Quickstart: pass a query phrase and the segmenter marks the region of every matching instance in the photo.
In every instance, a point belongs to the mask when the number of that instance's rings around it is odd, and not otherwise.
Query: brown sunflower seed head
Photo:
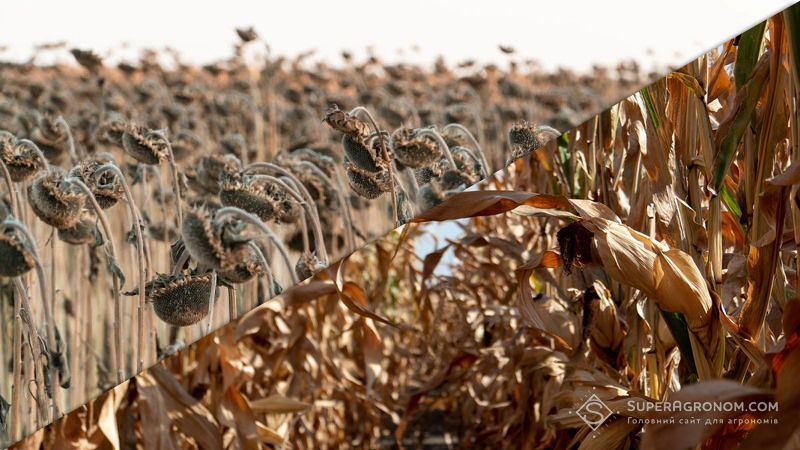
[[[96,236],[96,219],[92,215],[85,211],[82,217],[74,226],[67,228],[62,228],[58,230],[59,239],[71,245],[84,245],[94,241]]]
[[[110,145],[113,145],[123,149],[123,135],[125,132],[127,125],[124,119],[120,116],[115,116],[101,123],[96,130],[95,135],[99,142]]]
[[[168,158],[168,144],[160,135],[144,126],[133,124],[129,124],[126,128],[122,136],[123,147],[127,153],[138,161],[145,164],[156,165],[164,161]]]
[[[117,203],[122,197],[124,193],[120,182],[112,172],[106,171],[98,176],[94,175],[97,170],[103,163],[97,159],[83,160],[69,171],[68,176],[77,178],[84,182],[92,192],[99,206],[103,209],[109,208]],[[87,208],[91,207],[90,201],[87,197]]]
[[[245,260],[237,264],[233,269],[226,271],[220,271],[218,274],[222,279],[230,283],[237,284],[244,283],[252,279],[262,273],[263,269],[255,252],[253,249],[248,247],[248,251]]]
[[[582,225],[580,222],[574,222],[560,229],[556,235],[560,253],[564,263],[563,267],[566,273],[570,273],[573,267],[581,268],[587,264],[592,262],[592,248],[593,233]]]
[[[459,146],[451,147],[451,152],[454,160],[459,171],[472,178],[477,178],[472,182],[476,182],[481,176],[482,172],[481,161],[475,159],[471,153],[465,147]]]
[[[35,265],[35,261],[32,253],[27,246],[12,230],[4,232],[0,232],[0,276],[9,277],[14,277],[19,276],[33,269]]]
[[[374,149],[370,144],[369,139],[362,136],[353,136],[345,134],[342,138],[342,144],[344,151],[345,159],[356,165],[361,169],[372,172],[376,172],[381,170],[381,164],[380,159]]]
[[[204,189],[212,193],[218,193],[224,178],[235,174],[241,171],[242,167],[241,161],[233,155],[226,155],[212,154],[199,159],[196,166],[196,181],[202,185]]]
[[[474,122],[474,108],[468,104],[464,103],[454,103],[446,107],[444,112],[445,116],[445,121],[448,123],[460,123],[465,124]]]
[[[223,238],[222,226],[216,226],[212,221],[212,215],[204,208],[188,207],[185,212],[181,232],[184,244],[191,257],[200,263],[216,270],[230,270],[247,256],[244,252],[245,247],[237,243],[232,243]]]
[[[299,280],[304,280],[312,277],[314,274],[305,258],[302,255],[298,260],[295,266],[295,273]]]
[[[28,187],[29,204],[36,215],[45,223],[57,228],[68,228],[74,226],[80,219],[82,209],[87,199],[85,194],[81,191],[76,189],[66,181],[64,171],[59,168],[53,168],[51,172],[40,175]]]
[[[404,123],[408,121],[413,117],[413,113],[408,103],[391,99],[384,103],[378,108],[378,112],[388,126],[393,127],[401,126]]]
[[[391,146],[395,158],[405,166],[413,168],[427,167],[433,164],[441,158],[442,154],[442,150],[434,139],[427,135],[420,135],[417,130],[409,128],[399,128],[391,135]]]
[[[283,223],[294,223],[298,221],[303,213],[303,207],[287,192],[285,190],[274,185],[271,185],[273,190],[271,195],[277,207],[277,212],[276,221]]]
[[[280,207],[277,202],[274,195],[271,195],[268,188],[262,183],[250,180],[244,181],[241,175],[237,175],[226,176],[222,184],[219,196],[222,204],[226,206],[232,206],[240,208],[248,212],[255,214],[262,220],[266,222],[277,218]]]
[[[388,171],[370,172],[362,169],[352,163],[346,162],[345,164],[348,181],[352,190],[361,197],[372,200],[377,198],[391,190],[390,177]]]
[[[235,30],[240,39],[244,42],[250,42],[258,39],[258,35],[255,31],[253,27],[249,27],[245,28],[236,28]]]
[[[414,175],[417,182],[420,186],[426,184],[430,182],[434,179],[439,177],[444,173],[443,167],[449,165],[445,162],[444,164],[438,163],[433,164],[429,167],[425,167],[414,170]]]
[[[526,121],[518,121],[512,125],[508,132],[508,139],[510,144],[518,147],[524,152],[529,152],[537,148],[540,144],[538,137],[536,126]]]
[[[341,110],[335,104],[326,110],[323,120],[326,123],[333,129],[353,137],[367,137],[369,134],[369,126],[364,122],[346,112]]]
[[[42,168],[42,162],[37,156],[34,150],[26,146],[19,146],[16,138],[10,133],[6,131],[0,131],[0,157],[7,168],[11,177],[12,181],[17,182],[27,181],[34,177]]]
[[[52,164],[60,164],[65,160],[69,152],[68,136],[65,130],[57,124],[57,116],[51,113],[47,112],[43,114],[35,112],[34,127],[30,134],[31,140],[35,142],[46,158]]]
[[[295,272],[299,280],[304,280],[310,278],[318,271],[324,267],[321,262],[314,254],[310,255],[301,255],[295,266]]]
[[[475,183],[478,179],[465,172],[457,170],[446,170],[443,174],[437,181],[443,190],[463,190]]]
[[[188,326],[196,323],[206,317],[211,293],[211,279],[210,275],[159,274],[145,285],[145,289],[148,300],[153,303],[153,307],[156,314],[162,321],[175,326]]]
[[[70,50],[70,52],[77,62],[91,72],[95,72],[98,68],[102,67],[102,61],[101,57],[94,52],[90,50],[85,50],[74,48]]]

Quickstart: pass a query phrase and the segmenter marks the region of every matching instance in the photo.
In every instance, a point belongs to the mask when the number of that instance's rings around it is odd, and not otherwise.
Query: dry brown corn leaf
[[[250,408],[257,413],[277,414],[298,413],[307,410],[312,406],[308,403],[286,397],[279,394],[274,394],[267,397],[250,401]]]
[[[217,421],[208,409],[198,400],[193,397],[182,387],[173,374],[160,363],[139,375],[152,378],[147,382],[158,386],[167,408],[167,415],[183,434],[194,439],[202,449],[213,450],[222,448],[222,437]]]

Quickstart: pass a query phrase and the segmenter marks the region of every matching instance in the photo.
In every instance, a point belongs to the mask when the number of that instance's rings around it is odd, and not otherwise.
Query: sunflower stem
[[[117,350],[116,353],[116,360],[117,384],[121,383],[124,379],[124,374],[125,366],[123,360],[123,351],[124,345],[121,327],[122,325],[122,307],[120,293],[119,279],[117,273],[111,273],[115,300],[114,305],[115,322],[113,325]],[[74,177],[70,177],[65,180],[79,187],[87,196],[103,229],[111,263],[115,265],[118,264],[116,248],[114,241],[111,227],[104,212],[97,202],[92,192],[84,182],[79,179]]]
[[[145,261],[145,252],[144,241],[141,229],[142,220],[129,186],[124,176],[119,168],[113,164],[104,164],[96,169],[93,176],[98,177],[107,171],[115,175],[123,189],[127,202],[130,216],[133,223],[132,225],[136,239],[139,286],[137,313],[137,329],[138,349],[136,373],[140,373],[143,369],[144,364],[143,357],[144,324],[145,292],[145,284],[147,277],[147,273]]]
[[[205,333],[206,335],[210,334],[213,326],[214,307],[215,303],[215,298],[217,283],[217,273],[214,269],[211,272],[211,283],[209,301],[208,306],[207,323]]]
[[[159,129],[153,132],[163,139],[166,144],[166,146],[168,153],[168,160],[173,182],[173,189],[176,201],[177,221],[177,228],[179,231],[182,227],[183,216],[182,211],[182,199],[181,195],[178,170],[175,162],[174,155],[171,144],[167,138],[165,133]]]
[[[18,208],[17,199],[18,191],[15,184],[12,180],[6,164],[0,158],[0,168],[2,168],[3,176],[7,186],[9,194],[11,210],[13,216],[18,218]]]

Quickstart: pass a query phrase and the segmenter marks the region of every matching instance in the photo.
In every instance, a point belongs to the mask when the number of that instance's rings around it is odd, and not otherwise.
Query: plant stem
[[[217,275],[216,271],[212,270],[211,273],[211,284],[209,300],[208,309],[207,322],[205,334],[207,335],[210,334],[213,326],[213,320],[214,312],[215,298],[217,283]]]
[[[270,298],[274,297],[276,294],[274,290],[274,277],[270,266],[261,250],[254,242],[250,241],[248,245],[254,252],[262,265],[267,278],[268,286],[268,294]]]
[[[234,287],[227,287],[228,297],[228,311],[229,315],[228,318],[228,322],[232,322],[238,315],[237,310],[237,304],[236,293]]]
[[[22,297],[25,293],[23,284],[20,278],[16,277],[14,282],[18,292],[14,296],[14,339],[13,349],[14,353],[13,358],[13,381],[12,388],[13,392],[12,403],[13,409],[11,413],[11,427],[10,436],[12,442],[21,437],[21,421],[23,396],[22,381],[22,349],[23,345],[22,340]]]
[[[18,209],[17,198],[18,192],[15,184],[12,180],[6,164],[0,158],[0,168],[2,168],[3,176],[7,186],[10,200],[11,212],[14,217],[18,217]]]
[[[60,126],[64,128],[64,130],[67,135],[69,151],[70,158],[73,165],[77,163],[79,159],[77,154],[74,140],[70,125],[66,121],[63,117],[64,116],[60,116],[56,119],[55,123]]]
[[[108,170],[113,173],[122,187],[127,200],[129,212],[133,223],[132,225],[137,242],[137,257],[139,276],[137,318],[137,329],[138,349],[136,373],[140,373],[143,369],[144,361],[143,363],[144,317],[144,308],[146,307],[145,296],[145,282],[147,278],[147,273],[145,261],[145,251],[144,242],[141,230],[142,219],[136,206],[129,186],[124,176],[121,171],[116,165],[110,164],[104,164],[96,169],[94,173],[94,177],[98,177]]]
[[[124,371],[123,352],[124,344],[121,330],[122,322],[122,309],[118,277],[116,273],[111,273],[112,280],[114,288],[114,295],[115,299],[114,306],[115,318],[114,331],[117,350],[116,353],[116,360],[117,384],[121,383],[124,379]],[[87,196],[103,229],[111,263],[117,266],[118,262],[116,249],[111,228],[104,212],[97,202],[93,194],[86,184],[78,178],[73,177],[66,180],[79,187]]]
[[[183,214],[182,213],[182,200],[179,183],[179,175],[175,161],[172,147],[164,132],[160,130],[156,130],[155,133],[165,141],[168,152],[168,159],[172,177],[174,194],[176,203],[177,219],[177,228],[179,231],[182,227]]]
[[[19,231],[28,242],[35,264],[45,318],[46,336],[48,348],[48,352],[57,348],[57,344],[55,336],[55,326],[51,315],[50,300],[48,297],[48,293],[45,273],[38,254],[36,242],[32,234],[25,225],[15,219],[6,218],[0,225]],[[54,370],[50,370],[51,385],[54,389],[58,389],[59,384],[58,379],[58,372]],[[56,418],[60,416],[59,405],[53,401],[52,410],[52,417]],[[28,305],[23,305],[28,311],[32,311]]]
[[[349,250],[354,249],[354,239],[352,231],[352,218],[350,214],[350,210],[349,205],[340,186],[334,183],[317,165],[307,161],[299,161],[298,165],[309,168],[317,176],[322,180],[336,193],[342,214],[342,218],[346,231],[347,246]]]

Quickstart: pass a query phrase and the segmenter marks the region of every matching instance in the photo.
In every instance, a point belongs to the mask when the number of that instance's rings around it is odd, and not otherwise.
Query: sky
[[[162,49],[167,45],[179,51],[185,62],[208,63],[228,56],[237,40],[234,27],[253,26],[276,54],[293,55],[315,48],[315,58],[337,63],[344,48],[363,58],[369,45],[385,60],[430,63],[440,54],[452,63],[470,59],[480,62],[504,63],[508,58],[498,50],[498,45],[513,46],[521,60],[536,59],[546,68],[565,67],[586,71],[594,63],[610,65],[624,59],[636,58],[645,67],[681,64],[794,2],[783,0],[621,0],[589,1],[562,0],[546,3],[533,0],[446,1],[442,0],[366,1],[263,2],[236,0],[219,1],[143,0],[124,2],[92,0],[56,1],[4,1],[0,23],[0,60],[26,60],[36,44],[66,40],[69,47],[90,48],[110,57],[112,62],[121,59],[133,60],[142,48]],[[42,61],[72,60],[66,50],[45,54]]]

